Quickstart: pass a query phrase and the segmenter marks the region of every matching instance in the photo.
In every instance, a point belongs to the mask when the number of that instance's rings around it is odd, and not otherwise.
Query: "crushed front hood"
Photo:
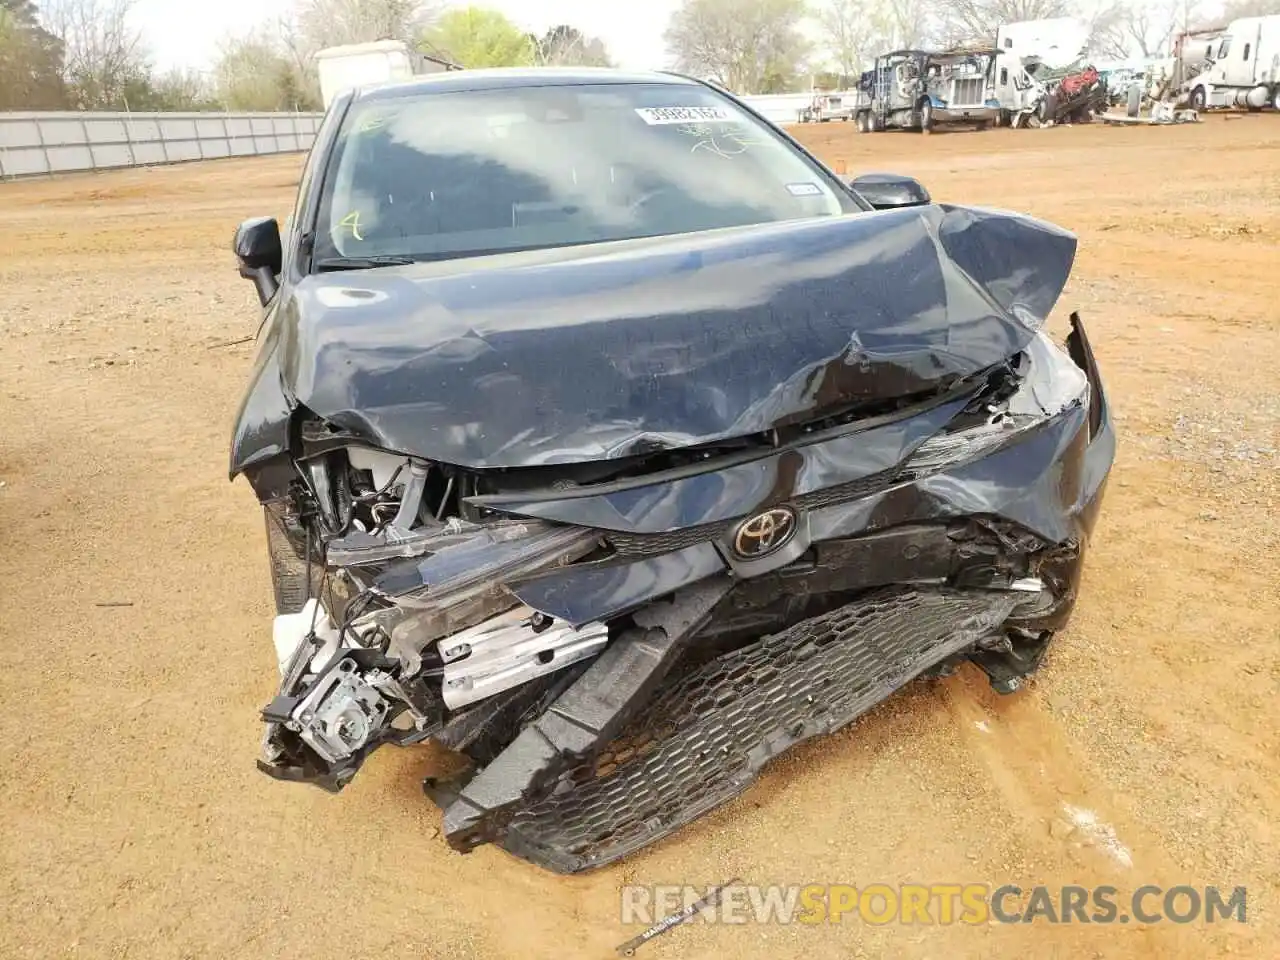
[[[1006,212],[937,205],[681,236],[307,277],[287,292],[272,320],[271,340],[284,398],[385,448],[468,467],[510,467],[604,459],[715,441],[809,420],[864,402],[924,393],[999,362],[1025,346],[1062,291],[1075,256],[1075,236],[1048,224]]]

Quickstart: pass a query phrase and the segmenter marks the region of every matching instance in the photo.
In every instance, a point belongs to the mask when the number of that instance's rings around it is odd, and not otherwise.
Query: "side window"
[[[1246,43],[1243,48],[1243,52],[1242,59],[1247,62],[1249,60],[1251,45],[1250,43]]]
[[[1002,86],[1008,84],[1008,72],[1007,68],[1001,68],[1000,75],[1000,83]]]
[[[1230,48],[1230,37],[1224,37],[1221,41],[1218,52],[1218,61],[1226,58]]]

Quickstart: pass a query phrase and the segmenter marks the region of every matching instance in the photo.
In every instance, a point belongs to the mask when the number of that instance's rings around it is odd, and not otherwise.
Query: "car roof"
[[[353,97],[357,101],[378,100],[427,94],[543,86],[569,86],[607,84],[636,84],[699,85],[697,81],[678,74],[653,71],[628,71],[610,68],[572,67],[525,67],[508,68],[469,69],[419,75],[410,80],[379,84],[358,89]]]

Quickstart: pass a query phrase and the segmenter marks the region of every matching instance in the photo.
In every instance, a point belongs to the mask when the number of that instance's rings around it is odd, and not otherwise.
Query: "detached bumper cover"
[[[555,871],[573,872],[609,863],[665,836],[745,790],[768,761],[801,741],[838,730],[925,670],[996,632],[1014,607],[1011,596],[910,590],[877,595],[809,620],[719,658],[667,684],[641,722],[631,725],[596,760],[582,763],[560,777],[545,799],[535,802],[515,816],[501,843],[512,852]]]

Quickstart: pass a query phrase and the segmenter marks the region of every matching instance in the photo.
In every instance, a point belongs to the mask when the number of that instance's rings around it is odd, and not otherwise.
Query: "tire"
[[[934,129],[933,109],[930,101],[924,99],[920,106],[920,132],[927,135],[932,133]]]
[[[1280,85],[1277,85],[1274,89],[1271,104],[1274,110],[1280,111]]]
[[[1139,116],[1142,96],[1141,90],[1137,84],[1131,84],[1127,92],[1126,103],[1126,115],[1131,118]]]
[[[859,112],[855,118],[855,127],[857,132],[862,133],[870,132],[869,123],[869,115],[864,112]]]
[[[1198,86],[1193,89],[1190,98],[1190,107],[1198,112],[1202,112],[1206,109],[1207,99],[1205,88],[1202,86]]]
[[[1048,126],[1055,122],[1058,106],[1058,99],[1056,93],[1050,93],[1038,104],[1037,115],[1040,126]]]

